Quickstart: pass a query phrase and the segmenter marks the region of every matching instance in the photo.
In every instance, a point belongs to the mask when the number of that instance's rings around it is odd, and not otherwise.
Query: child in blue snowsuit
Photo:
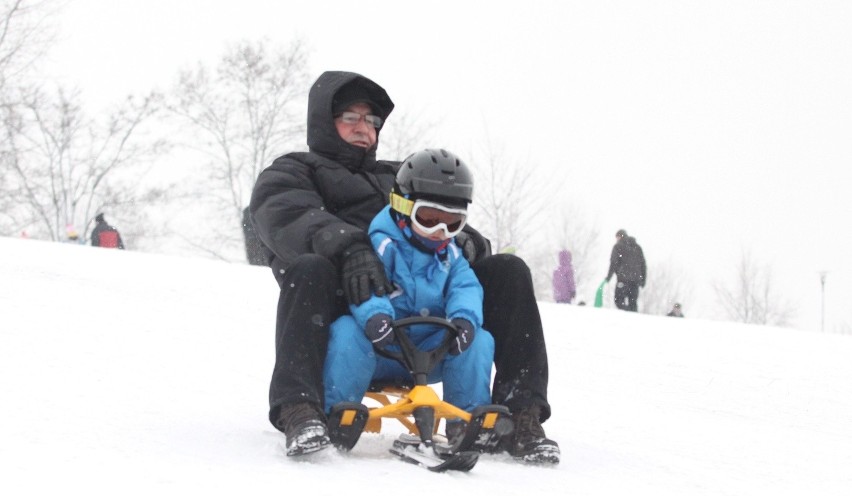
[[[379,356],[372,347],[395,346],[391,324],[394,319],[425,315],[450,319],[460,330],[459,336],[441,363],[437,364],[428,377],[428,383],[443,382],[444,400],[467,411],[491,403],[490,383],[495,341],[482,327],[483,290],[474,272],[453,239],[464,225],[467,205],[472,198],[472,176],[463,162],[445,150],[426,150],[414,154],[403,161],[389,205],[379,212],[369,227],[370,239],[396,290],[389,295],[372,297],[358,306],[350,306],[351,315],[340,317],[330,327],[328,350],[324,366],[325,402],[326,414],[336,404],[344,401],[361,402],[371,382],[413,383],[410,373],[397,361]],[[433,349],[441,343],[445,332],[441,326],[416,325],[408,328],[409,337],[423,350]]]

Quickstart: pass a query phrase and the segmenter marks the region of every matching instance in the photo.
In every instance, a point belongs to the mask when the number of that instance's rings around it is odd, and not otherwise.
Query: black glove
[[[341,284],[348,302],[353,305],[359,305],[370,298],[371,294],[375,293],[378,297],[393,292],[393,287],[387,279],[384,266],[372,249],[365,244],[355,248],[344,253],[341,272],[342,278]]]
[[[466,225],[463,230],[456,235],[455,239],[457,244],[462,250],[464,256],[471,264],[487,256],[491,255],[491,249],[490,242],[476,230]]]
[[[383,313],[379,313],[372,316],[367,322],[365,328],[365,334],[375,347],[379,348],[383,348],[395,342],[394,330],[392,326],[392,318],[388,315]]]
[[[475,336],[473,324],[466,319],[460,318],[452,319],[452,323],[458,328],[458,335],[448,352],[452,355],[459,355],[468,349],[472,342]]]

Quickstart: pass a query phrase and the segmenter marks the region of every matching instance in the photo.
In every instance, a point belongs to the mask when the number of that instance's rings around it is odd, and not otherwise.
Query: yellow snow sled
[[[413,385],[409,387],[395,385],[391,386],[375,384],[365,396],[377,402],[381,406],[369,408],[361,403],[347,402],[339,403],[332,408],[328,423],[331,440],[340,450],[347,451],[354,447],[363,431],[380,433],[383,419],[394,419],[402,423],[411,435],[395,442],[391,452],[410,462],[419,464],[436,471],[453,470],[470,470],[476,462],[479,453],[495,450],[502,437],[510,433],[512,429],[509,410],[503,405],[485,405],[468,412],[440,399],[437,394],[427,383],[427,375],[445,356],[459,332],[454,324],[446,319],[433,317],[412,317],[394,321],[393,326],[400,351],[374,348],[379,355],[400,361],[412,375]],[[417,324],[430,324],[445,328],[445,335],[440,345],[432,350],[420,350],[409,338],[407,328]],[[436,446],[432,438],[442,420],[462,420],[467,424],[464,433],[448,445]],[[418,455],[430,450],[432,459],[442,461],[435,466]]]

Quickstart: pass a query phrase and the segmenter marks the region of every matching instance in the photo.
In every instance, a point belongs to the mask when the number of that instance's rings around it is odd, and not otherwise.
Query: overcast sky
[[[539,1],[535,2],[437,1],[413,5],[408,2],[298,2],[247,0],[215,4],[203,1],[70,0],[56,18],[61,34],[47,66],[50,76],[79,87],[94,106],[117,100],[129,93],[169,87],[180,67],[200,61],[215,62],[229,42],[264,38],[285,45],[298,36],[309,44],[312,78],[329,69],[351,70],[369,76],[385,87],[399,108],[438,124],[435,144],[462,153],[490,140],[538,174],[564,181],[564,194],[597,223],[603,235],[602,253],[607,256],[616,230],[623,227],[641,243],[652,266],[671,262],[695,282],[694,302],[683,302],[688,315],[713,317],[711,283],[733,275],[742,248],[772,265],[779,288],[800,307],[798,327],[820,329],[820,270],[829,270],[826,288],[826,327],[852,324],[852,277],[849,186],[852,176],[852,3],[844,1]],[[606,274],[606,259],[601,259],[600,278]]]

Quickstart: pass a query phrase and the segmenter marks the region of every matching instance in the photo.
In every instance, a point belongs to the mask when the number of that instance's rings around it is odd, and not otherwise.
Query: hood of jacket
[[[376,145],[368,150],[348,143],[340,137],[335,126],[333,112],[334,96],[347,86],[347,93],[363,94],[363,99],[369,103],[376,115],[385,121],[394,108],[394,104],[384,89],[373,81],[356,73],[341,71],[327,71],[322,74],[311,87],[308,100],[307,133],[307,144],[310,151],[340,164],[352,170],[372,169],[376,161],[376,150],[381,129],[376,129],[377,137]]]
[[[561,250],[559,253],[559,265],[562,267],[570,266],[572,259],[571,253],[567,250]]]

